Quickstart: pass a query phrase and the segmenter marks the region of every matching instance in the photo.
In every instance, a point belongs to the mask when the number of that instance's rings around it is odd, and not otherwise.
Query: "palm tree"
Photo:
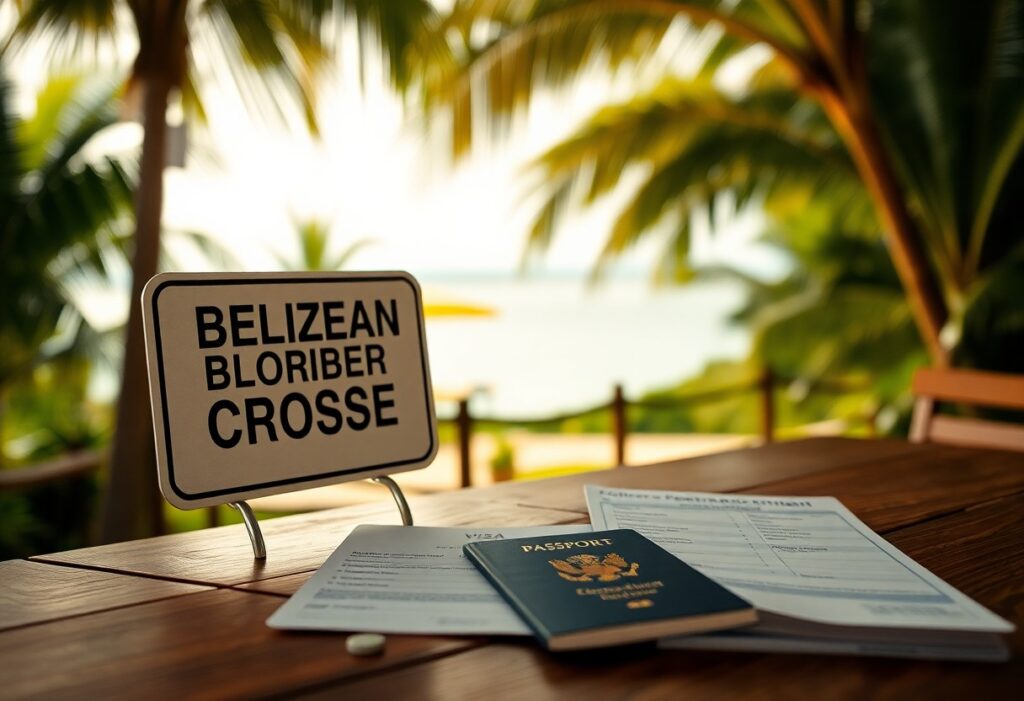
[[[331,229],[329,222],[315,218],[301,220],[293,220],[294,230],[299,247],[299,255],[295,258],[289,258],[275,253],[275,257],[283,269],[290,271],[335,271],[342,270],[353,256],[373,241],[369,239],[361,239],[350,244],[338,253],[330,251]]]
[[[354,24],[364,53],[378,52],[393,84],[405,86],[420,32],[435,14],[428,1],[374,2],[367,0],[269,0],[261,3],[244,0],[83,0],[72,3],[55,0],[25,0],[16,30],[16,38],[41,37],[78,49],[90,47],[96,40],[113,37],[127,14],[139,42],[128,81],[130,101],[140,102],[144,134],[135,209],[133,276],[122,379],[102,535],[106,541],[150,535],[162,529],[161,504],[156,488],[152,423],[150,412],[140,305],[142,286],[157,272],[167,133],[166,113],[171,96],[180,93],[183,104],[201,118],[204,113],[194,71],[197,51],[209,51],[228,66],[246,102],[285,117],[297,107],[315,131],[315,86],[318,75],[333,57],[334,37],[345,20]]]
[[[424,77],[423,104],[428,113],[450,119],[454,153],[463,153],[474,140],[474,113],[485,114],[499,134],[540,87],[558,87],[599,61],[626,71],[654,54],[670,28],[704,26],[702,38],[716,40],[695,77],[663,83],[651,92],[598,113],[574,135],[539,159],[542,174],[553,185],[532,232],[534,245],[545,246],[567,206],[580,199],[588,203],[617,186],[624,171],[646,170],[646,177],[614,225],[605,252],[615,255],[673,215],[683,219],[668,242],[665,265],[684,273],[691,213],[709,211],[723,192],[745,201],[810,193],[848,202],[855,187],[867,193],[913,313],[916,327],[934,363],[947,363],[965,307],[1002,259],[1020,254],[1019,225],[1012,225],[1012,202],[1024,177],[1024,63],[1021,59],[1024,13],[1020,0],[997,0],[966,5],[950,0],[829,1],[785,0],[459,0],[442,24],[448,52],[435,51],[420,71]],[[771,57],[739,98],[717,90],[715,79],[724,63],[753,46],[768,47]]]
[[[0,78],[0,296],[4,301],[0,308],[0,416],[7,386],[53,354],[54,330],[62,329],[65,340],[56,351],[80,351],[99,334],[81,316],[64,283],[72,273],[91,275],[104,273],[105,250],[118,248],[122,238],[119,223],[131,210],[133,182],[118,161],[107,158],[95,163],[84,159],[82,150],[92,137],[117,121],[118,83],[105,78],[68,75],[51,78],[37,96],[35,115],[19,122],[10,110],[9,85]]]

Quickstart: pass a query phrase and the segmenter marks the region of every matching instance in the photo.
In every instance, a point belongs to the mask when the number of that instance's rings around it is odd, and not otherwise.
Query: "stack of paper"
[[[1014,627],[939,579],[869,529],[846,508],[832,497],[773,497],[614,489],[587,485],[586,497],[594,529],[633,528],[757,607],[761,622],[750,629],[662,641],[663,647],[828,653],[850,653],[943,659],[1003,660],[1009,654],[998,633],[1011,632]]]
[[[615,489],[587,485],[585,495],[595,530],[629,528],[637,531],[756,606],[761,621],[753,628],[665,640],[662,647],[764,651],[861,654],[942,659],[1003,660],[1009,653],[998,634],[1013,631],[1013,625],[989,612],[921,567],[868,528],[838,501],[827,497],[771,497]],[[589,531],[590,525],[519,528],[433,528],[390,526],[359,526],[312,577],[267,623],[276,628],[431,634],[529,635],[529,629],[463,555],[462,545],[479,540],[556,535]]]

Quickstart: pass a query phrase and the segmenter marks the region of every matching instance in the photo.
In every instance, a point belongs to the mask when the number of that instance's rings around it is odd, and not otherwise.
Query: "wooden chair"
[[[1024,452],[1024,426],[989,420],[935,414],[935,402],[942,401],[980,406],[1024,410],[1024,376],[1010,375],[970,370],[924,368],[916,372],[911,386],[916,398],[909,439],[914,442],[934,442],[1020,451]]]

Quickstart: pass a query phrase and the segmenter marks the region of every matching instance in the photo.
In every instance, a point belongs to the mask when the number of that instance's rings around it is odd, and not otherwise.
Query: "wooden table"
[[[225,698],[274,696],[384,700],[394,698],[667,698],[957,698],[1002,699],[1024,690],[1024,633],[1011,636],[1014,659],[1005,664],[936,663],[856,658],[672,651],[663,653],[646,646],[555,656],[522,639],[390,636],[386,653],[375,660],[347,656],[342,635],[276,632],[263,625],[266,618],[303,583],[357,523],[398,523],[384,491],[380,504],[276,519],[264,524],[269,556],[265,564],[254,564],[243,527],[233,526],[0,563],[0,698]],[[550,480],[512,483],[416,499],[411,505],[419,525],[535,525],[586,521],[583,483],[644,488],[837,496],[870,526],[933,572],[1017,625],[1024,623],[1024,455],[880,440],[811,439],[644,467],[630,467]]]

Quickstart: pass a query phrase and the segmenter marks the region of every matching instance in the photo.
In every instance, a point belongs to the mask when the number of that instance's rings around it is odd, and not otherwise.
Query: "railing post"
[[[615,457],[617,466],[625,465],[625,447],[627,428],[626,403],[622,384],[615,384],[613,396],[611,405],[615,446]]]
[[[760,380],[760,384],[762,412],[762,428],[761,433],[763,442],[767,444],[774,441],[775,412],[774,401],[774,387],[775,381],[774,374],[769,366],[763,370]]]
[[[471,453],[470,448],[471,442],[472,418],[469,412],[469,401],[467,397],[459,400],[456,424],[459,454],[460,476],[460,486],[464,488],[471,486]]]

